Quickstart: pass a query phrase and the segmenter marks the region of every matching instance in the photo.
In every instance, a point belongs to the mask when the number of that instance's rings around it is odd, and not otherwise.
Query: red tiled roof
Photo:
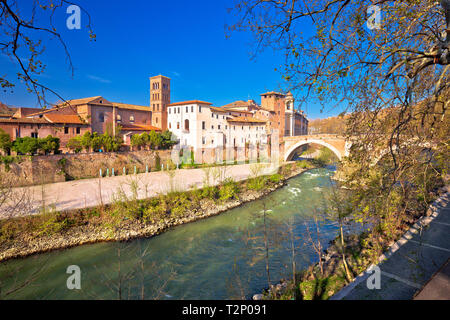
[[[197,100],[188,100],[190,101],[185,101],[173,103],[168,105],[169,106],[177,106],[181,105],[196,104],[202,104],[211,105],[213,104],[208,102]]]
[[[85,122],[83,122],[81,118],[77,115],[72,115],[54,114],[45,114],[44,117],[46,119],[50,122],[53,123],[73,124],[88,124]]]
[[[227,121],[232,122],[237,122],[254,123],[266,123],[266,121],[249,117],[233,117],[235,118],[231,118],[227,119]]]
[[[3,123],[28,123],[45,124],[49,124],[49,122],[44,119],[38,118],[23,118],[13,119],[15,118],[7,119],[1,119],[0,117],[0,122]]]
[[[149,125],[134,125],[129,124],[122,126],[122,131],[162,131],[161,128],[156,127]]]
[[[219,112],[224,112],[224,113],[228,112],[228,111],[222,108],[214,107],[210,106],[210,108],[212,111]]]

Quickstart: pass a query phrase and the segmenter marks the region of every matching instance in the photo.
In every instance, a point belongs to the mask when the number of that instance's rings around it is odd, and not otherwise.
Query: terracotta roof
[[[231,118],[227,119],[227,121],[232,122],[238,122],[255,123],[266,123],[266,121],[249,117],[233,117],[235,118]]]
[[[11,108],[4,104],[0,102],[0,114],[2,115],[6,115],[11,116],[15,113],[16,109],[17,108]]]
[[[240,113],[253,114],[253,112],[244,110],[235,110],[228,108],[227,111],[230,112]]]
[[[97,98],[102,98],[102,96],[93,96],[95,97],[90,97],[77,99],[67,100],[67,103],[63,103],[63,102],[57,104],[60,105],[64,105],[68,104],[73,105],[77,105],[86,104],[93,101],[94,100],[99,99]]]
[[[267,95],[276,95],[285,96],[285,94],[279,92],[271,91],[272,92],[268,92],[261,94],[260,95],[260,96]]]
[[[241,100],[239,100],[234,102],[233,102],[223,106],[221,107],[224,108],[228,109],[230,108],[247,107],[252,106],[259,107],[254,100],[245,101]]]
[[[135,105],[131,104],[119,103],[114,103],[113,101],[112,105],[116,107],[122,109],[126,109],[144,111],[151,111],[150,107],[148,106]]]
[[[149,125],[135,125],[127,124],[122,127],[122,131],[162,131],[161,128],[156,127]]]
[[[197,100],[188,100],[190,101],[185,101],[173,103],[168,105],[169,106],[178,106],[182,105],[197,104],[202,104],[211,105],[213,104],[208,102]]]
[[[52,123],[71,124],[87,124],[87,123],[82,121],[78,115],[73,115],[55,114],[47,114],[43,117],[47,120]]]
[[[49,124],[49,122],[47,120],[39,118],[27,118],[9,119],[1,119],[0,117],[0,123],[28,123],[45,124]]]
[[[224,113],[229,112],[229,111],[222,108],[214,107],[211,106],[209,107],[211,111],[219,112],[223,112]]]
[[[25,116],[29,117],[38,115],[42,115],[51,112],[57,111],[70,106],[55,106],[55,107],[47,109],[42,109],[42,111],[34,113],[32,113]]]

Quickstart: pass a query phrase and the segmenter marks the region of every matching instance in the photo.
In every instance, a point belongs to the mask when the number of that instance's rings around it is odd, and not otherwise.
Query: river
[[[77,247],[5,262],[0,264],[2,294],[26,281],[30,281],[24,288],[8,296],[13,299],[131,299],[212,299],[247,298],[267,287],[267,276],[265,270],[262,212],[265,206],[268,219],[267,227],[270,243],[269,257],[270,275],[272,284],[292,274],[292,259],[291,240],[294,239],[296,250],[295,257],[297,271],[317,261],[316,255],[308,243],[305,224],[312,227],[312,215],[323,207],[324,200],[330,186],[330,178],[334,173],[334,169],[330,167],[311,170],[289,180],[287,185],[262,199],[254,201],[216,216],[188,224],[175,227],[156,237],[136,240],[126,243],[102,243]],[[65,272],[69,265],[79,266],[81,273],[81,290],[68,290],[66,283],[69,274]],[[336,224],[329,223],[322,226],[321,235],[324,246],[336,235]],[[288,231],[290,221],[293,237]]]

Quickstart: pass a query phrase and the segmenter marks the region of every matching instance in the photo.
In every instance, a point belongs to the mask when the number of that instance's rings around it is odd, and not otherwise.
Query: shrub
[[[27,154],[32,155],[36,153],[39,148],[39,143],[37,138],[27,137],[20,138],[19,136],[13,143],[12,150],[18,153],[19,154]]]
[[[207,198],[213,200],[217,199],[218,194],[219,190],[218,190],[217,186],[207,186],[202,189],[202,194],[201,192],[202,198]]]
[[[176,192],[169,195],[168,194],[171,215],[178,217],[183,216],[186,212],[191,206],[191,203],[186,193],[180,193]]]
[[[233,180],[231,178],[227,178],[222,185],[219,190],[219,199],[222,201],[229,200],[227,199],[237,198],[239,191],[239,187],[237,183]]]
[[[44,213],[41,218],[40,222],[37,226],[37,236],[47,235],[48,236],[58,233],[70,226],[69,220],[60,213],[52,212]]]
[[[42,150],[45,154],[54,153],[58,153],[60,148],[60,140],[59,138],[48,135],[47,137],[42,139],[38,139],[38,141],[39,149]]]
[[[3,129],[0,128],[0,148],[5,154],[9,154],[12,147],[12,144],[10,135],[6,133]]]
[[[311,168],[312,166],[312,164],[306,160],[303,160],[296,162],[297,167],[302,168]]]
[[[73,137],[69,139],[66,145],[66,147],[76,153],[77,153],[81,152],[83,148],[82,137],[78,136],[77,137]]]
[[[282,180],[282,176],[279,174],[274,174],[270,176],[269,180],[273,183],[278,183]]]
[[[143,221],[147,223],[155,223],[160,221],[165,217],[167,209],[166,202],[161,200],[157,198],[153,199],[151,199],[149,204],[143,211]]]
[[[263,189],[264,188],[267,181],[267,177],[263,176],[258,176],[260,177],[253,178],[249,180],[247,184],[247,188],[252,190],[259,191]]]

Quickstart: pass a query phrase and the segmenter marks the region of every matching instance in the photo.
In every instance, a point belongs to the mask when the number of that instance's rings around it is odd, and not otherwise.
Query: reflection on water
[[[120,289],[120,298],[127,299],[151,298],[164,299],[221,299],[247,297],[267,287],[265,264],[261,249],[264,245],[262,238],[262,213],[265,207],[269,221],[271,243],[270,258],[271,280],[276,282],[290,274],[291,259],[290,240],[286,238],[287,222],[291,222],[297,248],[296,262],[298,270],[316,261],[313,251],[304,244],[305,223],[311,223],[311,215],[321,208],[330,183],[329,176],[333,174],[333,168],[312,170],[290,180],[287,185],[264,198],[247,204],[214,217],[177,227],[157,237],[137,240],[127,243],[103,243],[78,247],[6,262],[0,265],[0,279],[7,279],[8,272],[20,281],[29,280],[32,284],[8,297],[13,298],[42,299],[67,299],[118,298]],[[68,265],[78,265],[81,269],[81,290],[68,290],[66,286]],[[336,231],[336,225],[331,223],[324,226],[322,232],[326,240],[333,238]],[[7,281],[6,288],[12,288],[11,280]]]

